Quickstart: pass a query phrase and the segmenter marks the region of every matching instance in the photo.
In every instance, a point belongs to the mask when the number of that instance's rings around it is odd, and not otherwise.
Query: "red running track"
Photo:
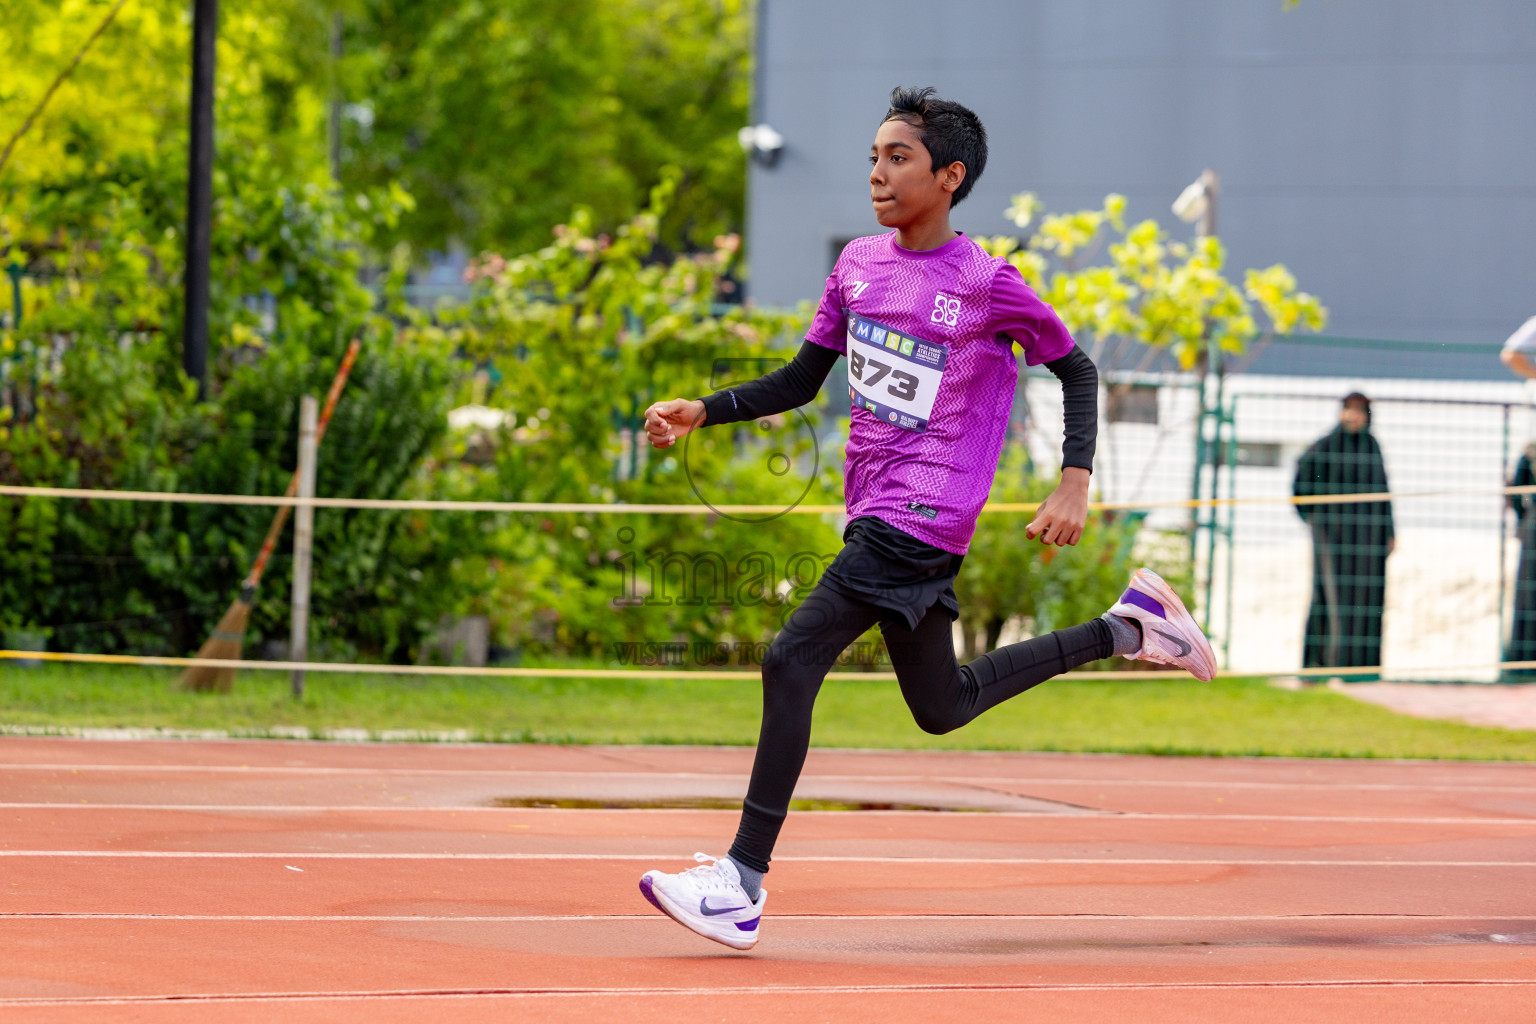
[[[1536,1020],[1536,768],[1524,765],[813,751],[800,793],[838,799],[984,811],[809,812],[791,815],[768,885],[771,896],[759,947],[741,955],[692,935],[650,909],[634,886],[645,867],[686,867],[694,850],[722,853],[735,827],[732,811],[500,808],[498,798],[675,799],[740,795],[752,752],[730,749],[119,741],[0,738],[0,1020],[16,1024],[59,1021],[439,1021],[951,1021],[1008,1019],[1226,1022]]]

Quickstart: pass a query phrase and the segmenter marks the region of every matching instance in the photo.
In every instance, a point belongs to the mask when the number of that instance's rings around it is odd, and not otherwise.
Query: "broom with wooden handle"
[[[245,632],[262,575],[294,506],[284,505],[278,509],[253,566],[241,586],[239,594],[195,656],[200,659],[238,660],[242,655]],[[349,345],[330,388],[316,425],[316,446],[320,442],[361,347],[361,338],[354,338]],[[188,690],[230,692],[235,669],[194,666],[186,669],[180,679],[181,688]],[[300,477],[296,470],[287,488],[286,497],[293,498],[297,492]]]

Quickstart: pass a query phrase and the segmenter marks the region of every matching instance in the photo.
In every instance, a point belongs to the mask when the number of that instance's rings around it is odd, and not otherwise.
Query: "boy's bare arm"
[[[1527,379],[1536,379],[1536,366],[1525,352],[1517,350],[1506,350],[1501,353],[1501,361],[1516,374]]]

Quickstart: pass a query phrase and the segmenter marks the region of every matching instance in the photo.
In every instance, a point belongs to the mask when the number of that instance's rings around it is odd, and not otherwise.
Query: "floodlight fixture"
[[[1183,190],[1172,205],[1172,212],[1186,223],[1195,223],[1197,236],[1208,237],[1215,234],[1215,217],[1220,179],[1215,171],[1206,168],[1197,179]]]
[[[1206,210],[1207,202],[1204,180],[1197,180],[1184,189],[1172,205],[1172,212],[1186,223],[1193,223],[1199,220]]]

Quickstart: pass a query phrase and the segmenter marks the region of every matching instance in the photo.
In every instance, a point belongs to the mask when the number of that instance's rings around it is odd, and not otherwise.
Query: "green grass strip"
[[[232,694],[193,694],[176,689],[174,671],[123,667],[47,665],[33,668],[0,667],[0,725],[47,729],[122,728],[225,731],[242,735],[286,735],[296,731],[359,730],[368,735],[402,731],[426,734],[462,731],[472,738],[497,741],[576,743],[750,745],[756,741],[761,698],[757,681],[554,680],[310,675],[304,700],[290,698],[286,675],[243,672]],[[948,736],[928,736],[915,727],[894,683],[860,681],[827,683],[818,702],[813,739],[820,746],[910,749],[1070,751],[1157,754],[1536,760],[1536,734],[1408,717],[1322,689],[1287,692],[1253,680],[1112,682],[1073,678],[1046,683]]]

